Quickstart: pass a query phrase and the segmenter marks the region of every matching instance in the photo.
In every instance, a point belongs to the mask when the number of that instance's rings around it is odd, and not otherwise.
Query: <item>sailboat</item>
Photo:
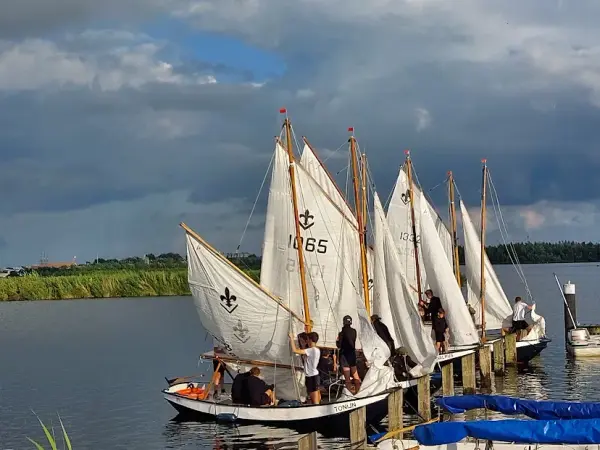
[[[451,171],[448,178],[451,231],[447,228],[422,191],[413,181],[411,160],[408,153],[405,163],[401,169],[390,202],[387,217],[394,234],[402,237],[399,248],[404,256],[404,262],[412,284],[414,301],[417,302],[424,287],[429,286],[441,299],[448,316],[460,317],[459,323],[449,323],[450,329],[469,337],[459,342],[451,336],[449,353],[439,356],[438,362],[446,362],[450,359],[455,359],[474,348],[482,341],[491,347],[494,337],[498,338],[503,327],[511,326],[512,310],[495,272],[485,252],[462,200],[460,202],[465,240],[465,253],[467,281],[467,306],[463,297],[456,294],[456,286],[461,287],[461,280],[458,253],[455,201],[454,197],[455,185]],[[527,337],[517,343],[517,357],[519,362],[527,362],[539,354],[551,341],[545,337],[545,320],[532,311],[527,319],[532,328]],[[418,235],[413,229],[420,230],[419,223],[427,215],[434,218],[436,234]],[[424,261],[422,248],[429,244],[429,240],[438,242],[443,248],[443,255],[439,250],[440,246],[436,244],[437,254],[430,262]],[[433,276],[427,271],[438,270],[441,265],[446,275],[448,266],[444,260],[444,255],[454,271],[454,282],[446,276]],[[486,314],[490,319],[489,323],[495,330],[486,334],[486,326],[481,323]],[[484,184],[488,182],[487,166],[484,162]],[[486,192],[483,188],[482,209],[485,212]],[[421,208],[421,216],[415,215],[410,209]],[[485,237],[485,219],[480,237]],[[474,310],[473,317],[467,321],[471,311]],[[448,290],[455,295],[448,295]]]
[[[393,363],[397,379],[416,378],[432,372],[436,352],[430,337],[424,328],[415,305],[409,300],[408,283],[402,273],[402,267],[394,239],[385,222],[385,216],[377,192],[373,189],[372,196],[367,194],[367,181],[366,156],[363,152],[360,156],[361,165],[359,178],[356,162],[359,158],[356,139],[353,133],[353,128],[348,128],[351,133],[349,140],[349,146],[353,176],[354,200],[362,213],[362,218],[367,218],[367,200],[372,199],[374,207],[374,225],[373,229],[374,247],[367,247],[367,272],[369,283],[369,291],[364,294],[371,299],[370,311],[384,318],[395,318],[390,323],[389,331],[397,347],[403,348],[411,363],[403,356],[395,356]],[[344,195],[308,141],[304,138],[305,144],[302,155],[301,162],[342,210],[347,211],[351,210]],[[363,244],[366,248],[366,219],[355,223],[363,232]],[[431,391],[439,390],[441,378],[433,377],[431,381]],[[407,397],[411,401],[415,393],[412,389]]]
[[[391,196],[386,217],[390,228],[395,238],[410,288],[410,296],[414,305],[418,303],[425,288],[430,288],[440,299],[445,310],[450,332],[450,352],[437,356],[436,363],[447,363],[473,352],[479,343],[479,337],[462,294],[453,270],[454,254],[450,233],[421,190],[413,180],[414,170],[409,150],[407,151],[405,162],[401,168]]]
[[[510,329],[512,325],[512,308],[485,250],[488,189],[491,193],[493,202],[495,193],[485,158],[482,162],[482,177],[481,220],[479,238],[464,202],[460,199],[460,207],[464,236],[465,271],[466,279],[467,301],[473,313],[473,319],[481,333],[482,340],[498,338],[502,334],[502,330]],[[535,313],[535,303],[532,310],[528,312],[525,319],[531,327],[527,335],[517,342],[517,362],[528,362],[540,353],[552,341],[545,336],[545,321],[543,317]],[[530,297],[532,298],[523,272],[514,252],[509,246],[508,250],[514,265]],[[456,187],[451,172],[448,180],[452,190]],[[493,204],[497,214],[501,214],[498,204]],[[499,225],[502,231],[503,219]]]
[[[230,370],[241,372],[258,365],[265,382],[274,384],[276,396],[280,400],[277,406],[248,406],[214,398],[210,389],[203,391],[199,383],[177,383],[163,390],[163,397],[179,412],[193,412],[209,417],[240,421],[289,424],[343,416],[358,408],[380,404],[392,391],[416,384],[416,380],[398,382],[394,380],[393,369],[385,364],[390,355],[389,350],[372,328],[367,311],[369,303],[365,293],[366,278],[360,284],[359,274],[364,272],[365,253],[352,215],[337,203],[293,155],[291,122],[285,115],[286,149],[280,139],[276,140],[266,219],[260,283],[255,282],[230,262],[187,225],[181,224],[186,233],[189,284],[202,325],[224,350],[225,355],[203,354],[207,358],[213,358]],[[319,348],[334,348],[343,315],[349,315],[358,319],[355,325],[362,352],[370,366],[357,393],[343,389],[341,395],[331,395],[318,405],[304,405],[305,396],[304,378],[301,359],[291,352],[288,333],[316,331],[319,335]]]

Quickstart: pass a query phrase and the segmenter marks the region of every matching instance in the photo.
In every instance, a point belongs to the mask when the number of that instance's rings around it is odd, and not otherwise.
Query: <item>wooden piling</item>
[[[442,390],[443,396],[454,396],[454,382],[453,363],[451,362],[442,367]]]
[[[493,367],[495,375],[503,375],[505,370],[504,345],[504,336],[493,343]]]
[[[389,395],[388,400],[388,428],[391,432],[391,430],[398,430],[403,428],[403,389],[399,389],[394,391]],[[401,435],[398,439],[402,439]]]
[[[506,335],[504,339],[505,341],[505,357],[506,365],[517,365],[516,335],[515,333],[511,333]]]
[[[462,374],[463,394],[466,395],[475,394],[476,386],[475,361],[475,353],[469,353],[461,358]]]
[[[430,375],[428,374],[423,376],[418,379],[418,412],[422,419],[426,421],[431,420],[431,410],[430,387]]]
[[[491,353],[491,348],[487,345],[483,345],[485,346],[480,347],[478,351],[479,360],[480,376],[480,383],[482,388],[487,388],[491,387],[491,372],[492,368]]]
[[[302,437],[298,442],[298,450],[318,450],[317,439],[317,435],[316,431],[314,431]]]
[[[366,449],[367,436],[366,435],[366,407],[362,407],[352,411],[349,416],[350,426],[350,448],[355,449]]]

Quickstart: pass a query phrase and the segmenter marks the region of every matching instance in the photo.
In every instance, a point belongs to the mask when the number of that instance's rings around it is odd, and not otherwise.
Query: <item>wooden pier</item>
[[[506,366],[516,365],[517,361],[516,340],[516,334],[510,333],[482,346],[461,358],[461,372],[460,377],[462,381],[463,394],[474,394],[477,389],[477,372],[479,372],[479,388],[484,391],[492,386],[492,372],[496,377],[513,372],[506,370]],[[416,425],[404,428],[403,391],[398,390],[391,393],[388,399],[388,432],[386,436],[401,439],[405,433],[413,430]],[[352,411],[349,416],[350,440],[349,449],[361,449],[372,448],[367,442],[366,407]],[[430,375],[426,375],[418,379],[417,387],[418,395],[418,414],[424,423],[432,422],[432,416],[430,396]],[[442,396],[455,396],[454,382],[455,378],[453,361],[449,361],[441,367],[442,375]],[[314,450],[318,448],[316,431],[302,437],[298,442],[298,450]]]

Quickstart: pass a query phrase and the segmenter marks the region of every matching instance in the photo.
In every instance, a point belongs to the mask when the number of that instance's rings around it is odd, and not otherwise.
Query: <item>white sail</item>
[[[446,318],[450,331],[450,343],[458,346],[478,343],[479,337],[455,277],[452,265],[444,255],[444,251],[428,207],[422,201],[421,205],[420,230],[422,238],[421,248],[423,256],[423,264],[431,289],[439,297],[446,312]]]
[[[376,192],[374,198],[374,228],[375,240],[374,263],[374,297],[373,302],[374,312],[384,318],[391,318],[391,323],[386,323],[398,346],[404,347],[411,358],[417,365],[411,372],[415,377],[428,373],[432,370],[437,354],[429,331],[424,327],[416,305],[411,296],[411,289],[404,274],[404,270],[399,252],[392,233],[388,225],[382,205]]]
[[[355,227],[358,227],[358,223],[354,214],[344,197],[340,192],[337,186],[325,169],[314,152],[311,147],[305,144],[301,156],[300,163],[304,169],[308,172],[321,187],[332,201],[333,201]]]
[[[467,284],[467,300],[475,311],[474,320],[477,325],[481,327],[481,305],[480,300],[481,278],[481,242],[467,210],[461,199],[460,204],[464,237],[465,273]],[[486,329],[499,329],[503,327],[510,327],[512,322],[512,308],[486,253],[484,251],[485,301],[485,311]]]
[[[302,165],[296,164],[296,189],[305,265],[310,312],[313,328],[320,336],[319,345],[334,347],[344,316],[349,315],[356,319],[356,299],[361,298],[361,289],[357,275],[360,270],[360,247],[358,234],[352,218],[336,204]],[[297,244],[289,190],[283,194],[276,184],[271,185],[261,273],[261,284],[271,292],[286,299],[303,299],[299,275]],[[275,171],[287,171],[287,153],[281,146],[277,144],[273,180],[285,179],[285,174],[276,175]]]
[[[414,252],[413,233],[410,203],[408,178],[405,171],[401,168],[388,207],[387,217],[388,223],[397,243],[405,273],[413,292],[412,297],[416,302],[418,298],[416,291],[417,285]],[[447,259],[452,263],[452,237],[442,220],[413,181],[413,198],[415,211],[421,211],[421,202],[425,203],[432,218]],[[422,236],[420,235],[419,214],[415,214],[415,229],[417,233],[416,238],[420,248]],[[421,270],[421,286],[424,291],[429,285],[426,273]],[[422,250],[419,250],[419,260],[422,260]]]
[[[288,333],[302,331],[303,323],[294,317],[290,311],[280,305],[277,300],[264,291],[221,256],[191,235],[186,233],[188,265],[188,280],[193,299],[203,327],[219,344],[228,355],[243,361],[262,361],[292,365],[295,359],[290,350]],[[280,378],[281,383],[277,383],[280,394],[285,398],[297,398],[297,384],[293,382],[291,369],[275,369],[264,369],[269,373]],[[301,387],[303,382],[302,373],[297,373],[296,378]]]

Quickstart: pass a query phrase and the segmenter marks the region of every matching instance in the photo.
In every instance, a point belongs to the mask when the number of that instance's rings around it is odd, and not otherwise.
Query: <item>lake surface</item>
[[[213,345],[202,329],[190,296],[178,298],[118,299],[0,303],[0,450],[34,448],[25,438],[43,439],[43,435],[34,412],[46,423],[59,427],[57,413],[62,418],[76,450],[89,449],[198,449],[293,448],[299,436],[294,431],[256,426],[228,426],[211,423],[177,423],[172,421],[176,412],[162,398],[160,390],[167,385],[163,377],[182,376],[213,371],[211,362],[198,364],[198,355]],[[562,300],[552,274],[556,271],[563,283],[569,280],[577,285],[578,321],[589,323],[600,322],[600,268],[595,264],[528,265],[523,267],[537,304],[537,312],[546,317],[547,333],[554,340],[525,373],[510,372],[505,378],[495,380],[495,389],[499,392],[537,399],[600,400],[600,388],[597,382],[600,361],[571,361],[566,357],[564,347]],[[498,266],[497,271],[509,298],[525,293],[512,266]],[[343,441],[321,439],[319,444],[326,448],[344,447]]]

